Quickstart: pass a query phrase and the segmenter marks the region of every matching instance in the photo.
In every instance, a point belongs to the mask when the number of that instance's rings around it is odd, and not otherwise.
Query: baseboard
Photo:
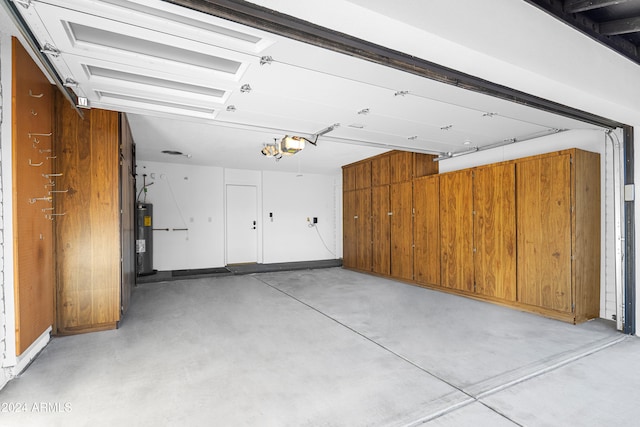
[[[7,368],[10,376],[9,380],[21,374],[47,345],[50,340],[51,326],[45,330],[41,336],[32,343],[21,355],[16,358],[16,365]]]

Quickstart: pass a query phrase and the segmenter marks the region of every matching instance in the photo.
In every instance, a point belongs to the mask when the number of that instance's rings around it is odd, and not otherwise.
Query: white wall
[[[264,171],[263,176],[263,231],[264,263],[271,263],[339,258],[336,243],[338,239],[336,217],[337,208],[335,194],[338,177],[328,177],[323,175],[270,172]],[[318,222],[316,226],[310,227],[307,218],[312,219],[317,216]],[[268,217],[273,212],[273,218]]]
[[[10,116],[9,112],[10,106],[9,100],[11,96],[6,96],[4,89],[8,83],[6,71],[8,67],[7,62],[10,58],[10,54],[5,47],[9,37],[0,30],[0,150],[0,202],[2,202],[3,191],[5,162],[3,161],[8,150],[6,148],[10,143]],[[4,203],[0,203],[0,310],[0,389],[5,385],[9,378],[8,372],[4,369],[6,362],[6,344],[7,336],[5,292],[4,249],[5,224],[4,220]]]
[[[142,187],[142,175],[147,174],[147,183],[152,182],[146,194],[146,201],[153,204],[153,228],[158,229],[190,228],[186,231],[154,231],[153,258],[153,268],[160,271],[222,267],[226,265],[225,252],[225,185],[255,185],[258,191],[258,212],[259,248],[258,263],[273,263],[341,258],[341,209],[335,201],[341,200],[341,177],[309,174],[300,175],[289,173],[228,169],[178,164],[137,161],[138,193]],[[318,227],[308,227],[306,217],[318,217]],[[138,199],[144,201],[144,191]],[[273,212],[273,222],[268,215]]]
[[[160,270],[194,269],[224,266],[224,236],[223,195],[222,191],[223,181],[223,168],[137,161],[137,191],[139,195],[143,182],[143,174],[147,175],[147,185],[146,202],[153,204],[152,229],[170,229],[170,231],[153,231],[153,268]],[[137,201],[145,201],[145,195],[143,191]],[[183,228],[188,228],[188,231],[174,230]]]

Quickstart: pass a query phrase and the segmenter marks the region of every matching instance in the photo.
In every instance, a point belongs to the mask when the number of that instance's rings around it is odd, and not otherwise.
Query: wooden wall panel
[[[53,172],[52,145],[52,135],[35,135],[52,133],[53,87],[15,37],[12,41],[12,137],[14,242],[14,282],[16,317],[16,354],[21,354],[54,323],[54,284],[52,206],[53,194],[48,192],[54,189],[47,185],[50,180],[44,176]]]
[[[569,153],[556,156],[540,157],[517,163],[517,241],[518,247],[517,262],[518,302],[564,312],[572,311],[571,266],[571,167]]]
[[[414,181],[413,195],[415,212],[414,217],[414,279],[420,284],[440,285],[440,235],[439,212],[439,176],[421,178]]]
[[[56,232],[58,312],[58,332],[63,334],[115,328],[120,318],[121,299],[120,294],[121,278],[119,168],[119,126],[118,113],[95,109],[85,111],[85,116],[82,120],[62,96],[58,95],[56,99],[56,148],[58,172],[63,174],[57,180],[56,189],[68,189],[68,193],[57,199],[56,209],[66,214],[55,221]]]
[[[391,274],[391,219],[389,214],[390,210],[390,189],[388,185],[372,187],[372,271],[379,274],[387,275]]]
[[[440,215],[441,237],[441,285],[445,287],[470,292],[474,292],[473,273],[473,234],[472,173],[470,169],[448,173],[440,175]]]
[[[516,301],[516,223],[515,200],[515,167],[514,163],[509,163],[474,169],[474,254],[475,284],[477,293],[510,301]]]
[[[391,219],[391,272],[392,276],[400,279],[409,280],[413,279],[413,200],[412,181],[390,185],[390,202],[392,214]]]

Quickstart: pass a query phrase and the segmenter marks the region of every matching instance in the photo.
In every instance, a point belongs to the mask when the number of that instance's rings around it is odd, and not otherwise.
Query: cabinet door
[[[390,183],[390,157],[387,153],[373,158],[371,162],[371,174],[372,186],[386,185]]]
[[[474,243],[475,291],[480,294],[512,301],[516,300],[516,257],[515,164],[504,164],[500,165],[478,168],[474,173]]]
[[[571,312],[571,193],[570,189],[571,173],[570,154],[538,158],[517,163],[517,237],[518,247],[517,262],[518,302],[565,312]]]
[[[391,231],[389,189],[388,185],[372,187],[372,239],[373,243],[372,250],[372,271],[376,273],[387,275],[391,274],[391,257],[390,253],[391,237]]]
[[[419,283],[440,285],[440,235],[439,212],[439,176],[434,176],[415,180],[413,189],[414,211],[414,278]]]
[[[351,191],[356,189],[356,166],[344,166],[343,169],[343,191]]]
[[[356,191],[343,191],[343,266],[349,268],[356,268],[357,250],[357,237],[356,218],[357,214],[356,203]]]
[[[371,187],[371,162],[369,161],[358,163],[355,167],[355,189],[367,189]]]
[[[474,288],[473,281],[473,247],[472,243],[473,233],[472,173],[469,169],[457,172],[448,173],[440,176],[440,214],[441,236],[441,285],[445,287],[472,292]]]
[[[413,176],[413,152],[395,151],[390,155],[390,183],[398,183],[411,180]]]
[[[361,270],[370,271],[371,269],[371,189],[356,190],[356,201],[357,217],[356,221],[357,245],[357,251],[356,268]]]
[[[391,218],[391,273],[393,277],[409,280],[413,279],[413,217],[412,182],[408,181],[400,184],[394,184],[390,186]]]

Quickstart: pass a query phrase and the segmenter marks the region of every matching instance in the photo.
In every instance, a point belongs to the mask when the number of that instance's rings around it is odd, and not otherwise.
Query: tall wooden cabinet
[[[128,187],[132,184],[131,177],[121,178],[121,150],[121,126],[126,126],[117,112],[94,109],[84,111],[85,117],[81,118],[60,94],[56,98],[55,147],[58,176],[56,182],[56,189],[61,192],[55,202],[56,211],[62,214],[55,220],[57,287],[57,331],[60,335],[116,328],[121,317],[123,308],[128,301],[128,295],[123,295],[123,290],[130,293],[131,283],[134,279],[132,256],[133,246],[128,237],[126,243],[121,239],[133,229],[133,207],[128,205],[132,198],[133,187],[122,193],[123,183]],[[131,155],[129,151],[123,153],[124,158]]]
[[[343,173],[343,251],[345,255],[343,259],[343,265],[347,267],[365,271],[371,271],[371,162],[362,162],[356,164],[350,169],[345,169]]]
[[[55,196],[51,182],[56,180],[53,176],[52,131],[53,87],[15,37],[12,41],[12,119],[12,146],[14,261],[14,288],[16,312],[16,355],[20,355],[54,323],[54,303],[53,227],[52,221],[55,217],[52,202]]]
[[[559,316],[577,322],[599,316],[600,250],[600,168],[599,155],[579,150],[566,150],[523,160],[517,164],[517,217],[518,251],[517,261],[518,301],[523,304],[554,312]]]
[[[413,280],[414,273],[413,196],[413,179],[419,177],[437,173],[437,165],[433,160],[433,156],[408,152],[393,151],[343,167],[343,225],[344,231],[343,266],[406,280]]]
[[[459,294],[496,302],[575,323],[599,316],[600,246],[600,154],[572,149],[436,175],[427,162],[409,162],[409,153],[393,153],[371,158],[373,257],[372,272]],[[350,267],[351,248],[345,239],[344,266]],[[345,166],[345,178],[359,173]],[[425,176],[419,177],[419,170],[425,171]]]

